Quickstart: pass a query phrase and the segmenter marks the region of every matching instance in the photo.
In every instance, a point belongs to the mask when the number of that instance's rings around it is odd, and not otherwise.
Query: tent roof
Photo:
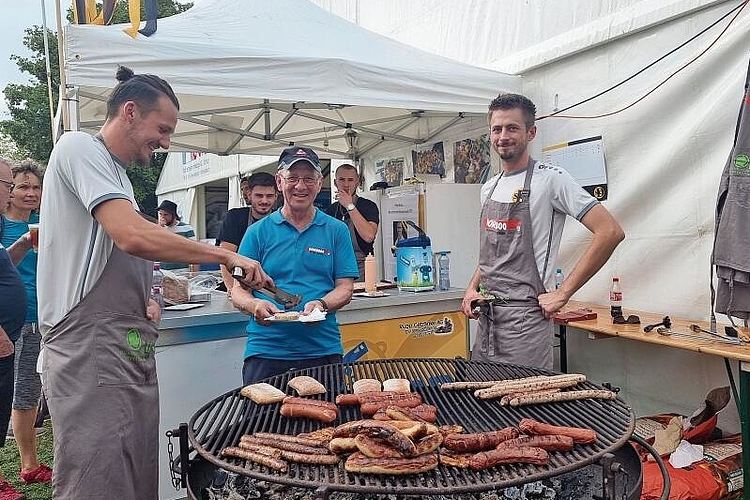
[[[106,96],[115,83],[114,75],[118,63],[130,67],[137,73],[154,73],[168,80],[180,98],[180,121],[170,149],[233,153],[274,153],[291,142],[324,149],[327,141],[330,155],[345,155],[350,152],[344,135],[348,128],[356,131],[359,155],[378,147],[394,148],[421,144],[452,130],[486,127],[485,114],[489,101],[501,91],[520,92],[521,77],[472,66],[430,54],[363,29],[305,0],[213,0],[199,3],[186,12],[158,21],[158,30],[150,37],[139,35],[134,39],[124,33],[122,26],[67,25],[64,30],[66,83],[78,87],[80,129],[94,131],[104,122]]]

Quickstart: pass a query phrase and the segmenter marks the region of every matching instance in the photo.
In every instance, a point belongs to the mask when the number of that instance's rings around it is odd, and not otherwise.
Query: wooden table
[[[710,335],[691,332],[690,324],[696,324],[705,329],[709,329],[708,322],[683,319],[670,316],[672,331],[694,335],[705,335],[706,339],[701,340],[661,335],[654,329],[647,334],[642,329],[647,325],[661,322],[664,316],[656,313],[628,310],[628,315],[634,314],[640,317],[641,324],[613,324],[609,307],[578,301],[570,301],[564,311],[573,311],[579,309],[587,309],[597,313],[597,318],[592,320],[574,321],[567,323],[557,322],[560,342],[560,367],[562,372],[567,372],[567,326],[586,332],[592,337],[616,337],[715,356],[724,358],[729,381],[738,408],[742,437],[744,485],[743,496],[744,500],[750,500],[750,344],[735,345],[724,343],[719,340],[712,340]],[[739,368],[739,393],[731,369],[730,361],[737,361]],[[737,329],[750,333],[747,327]],[[723,325],[717,330],[724,334]]]

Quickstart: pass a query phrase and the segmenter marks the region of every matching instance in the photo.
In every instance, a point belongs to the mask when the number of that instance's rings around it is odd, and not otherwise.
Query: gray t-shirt
[[[92,215],[93,209],[103,202],[114,199],[127,199],[137,209],[132,186],[123,166],[115,162],[102,142],[84,132],[66,132],[58,141],[51,155],[46,172],[42,200],[39,239],[38,279],[39,322],[42,335],[62,319],[94,286],[103,272],[113,247],[113,241]]]
[[[535,260],[542,280],[548,290],[554,289],[555,263],[559,249],[565,221],[567,214],[580,221],[590,209],[599,202],[579,185],[567,171],[559,167],[537,162],[535,166],[530,188],[530,212],[532,224],[532,237]],[[526,169],[501,177],[492,195],[492,199],[499,202],[511,202],[515,191],[523,189]],[[486,182],[481,189],[481,203],[484,204],[499,174]],[[545,262],[547,261],[546,276],[541,276]]]

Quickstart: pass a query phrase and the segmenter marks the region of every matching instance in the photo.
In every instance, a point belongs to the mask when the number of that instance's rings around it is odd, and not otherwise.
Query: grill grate
[[[551,452],[549,465],[541,466],[523,464],[498,466],[479,472],[439,465],[437,469],[423,474],[400,476],[353,474],[345,471],[343,461],[335,466],[325,466],[290,463],[288,473],[281,473],[263,466],[237,459],[225,459],[218,456],[224,447],[237,445],[241,435],[257,432],[272,432],[292,435],[317,429],[326,424],[304,419],[287,419],[279,416],[279,404],[260,406],[239,395],[239,388],[212,400],[196,412],[189,422],[188,439],[198,454],[217,466],[261,480],[305,488],[316,488],[324,484],[329,490],[362,493],[420,495],[466,493],[500,489],[563,474],[596,462],[605,453],[615,451],[625,444],[634,429],[634,416],[631,409],[619,398],[613,401],[593,400],[573,401],[513,408],[499,405],[498,401],[483,401],[474,397],[471,391],[441,391],[438,384],[448,381],[476,381],[505,379],[555,374],[549,371],[513,365],[468,361],[464,359],[406,359],[360,361],[350,364],[330,365],[282,374],[268,379],[269,384],[285,389],[288,379],[301,374],[311,375],[329,388],[323,399],[333,402],[338,394],[352,391],[352,381],[364,378],[405,378],[411,381],[413,390],[421,395],[424,401],[438,407],[438,424],[461,424],[467,432],[479,432],[517,425],[521,418],[530,417],[550,424],[592,428],[600,437],[593,445],[578,445],[570,452]],[[333,425],[362,418],[358,406],[342,406],[339,410],[339,418]],[[585,388],[600,388],[592,383],[584,382]]]

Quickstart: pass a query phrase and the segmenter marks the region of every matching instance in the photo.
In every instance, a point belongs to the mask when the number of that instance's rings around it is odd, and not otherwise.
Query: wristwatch
[[[349,203],[349,204],[345,206],[346,210],[350,212],[356,208],[355,204],[351,203]]]

